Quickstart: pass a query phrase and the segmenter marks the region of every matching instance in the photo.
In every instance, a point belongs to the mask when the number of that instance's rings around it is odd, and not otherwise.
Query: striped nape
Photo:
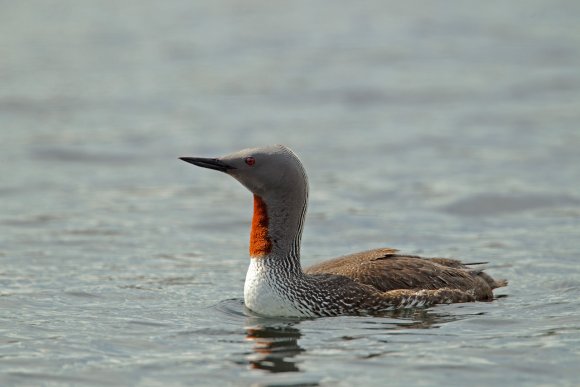
[[[298,229],[294,239],[289,253],[293,259],[297,260],[299,267],[300,265],[300,257],[301,241],[308,204],[309,188],[307,173],[302,163],[296,154],[291,150],[285,147],[284,148],[288,153],[291,158],[293,158],[301,177],[303,199],[300,204],[300,215]]]

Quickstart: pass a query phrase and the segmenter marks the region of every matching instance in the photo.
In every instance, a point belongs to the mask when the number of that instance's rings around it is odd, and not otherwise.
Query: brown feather
[[[322,262],[305,269],[306,274],[332,274],[347,277],[359,283],[372,286],[378,291],[393,295],[396,291],[410,290],[414,292],[421,291],[439,291],[442,298],[453,300],[452,302],[459,302],[471,300],[487,301],[493,299],[492,289],[507,285],[506,280],[496,281],[482,271],[470,268],[458,260],[446,258],[424,258],[417,256],[399,254],[397,249],[383,248],[348,255]],[[436,293],[428,293],[433,297]]]

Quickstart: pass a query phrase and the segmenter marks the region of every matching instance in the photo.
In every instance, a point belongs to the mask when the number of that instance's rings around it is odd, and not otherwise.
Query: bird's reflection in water
[[[300,323],[300,319],[287,320],[251,317],[246,320],[246,340],[253,343],[252,353],[245,357],[251,368],[263,370],[271,373],[294,372],[300,372],[299,364],[300,362],[295,358],[306,350],[299,346],[298,341],[303,335],[297,327]],[[424,329],[429,329],[439,324],[461,319],[461,316],[433,312],[427,309],[403,309],[384,313],[379,317],[363,317],[364,320],[354,322],[350,320],[344,328],[348,329],[348,325],[353,324],[352,328],[365,329],[374,331],[379,330]],[[348,335],[344,335],[343,339],[348,340]],[[341,325],[346,323],[342,320]]]
[[[298,345],[298,339],[302,336],[299,329],[293,327],[288,325],[281,325],[267,326],[255,325],[250,327],[246,327],[246,340],[253,342],[253,353],[248,358],[251,367],[255,369],[259,369],[274,373],[285,372],[296,372],[300,371],[294,358],[299,354],[305,350]]]

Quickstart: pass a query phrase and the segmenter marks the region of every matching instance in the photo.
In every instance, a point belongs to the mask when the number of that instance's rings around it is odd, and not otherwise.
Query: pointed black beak
[[[210,169],[217,170],[223,172],[227,172],[228,170],[235,169],[235,167],[231,166],[216,158],[210,158],[188,157],[180,157],[179,159],[197,166]]]

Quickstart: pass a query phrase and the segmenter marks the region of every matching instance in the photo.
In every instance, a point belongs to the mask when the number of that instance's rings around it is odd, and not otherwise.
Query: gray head
[[[180,157],[180,159],[198,166],[224,172],[235,178],[253,193],[264,198],[274,198],[300,192],[307,195],[308,185],[305,171],[298,157],[288,148],[282,145],[274,145],[265,147],[244,149],[219,158]]]

